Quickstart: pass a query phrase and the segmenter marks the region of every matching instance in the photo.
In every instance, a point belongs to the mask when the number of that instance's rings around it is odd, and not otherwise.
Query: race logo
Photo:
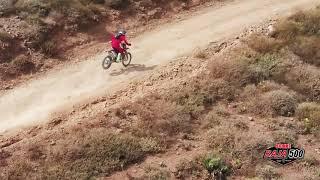
[[[300,159],[303,159],[304,157],[305,152],[304,149],[295,148],[292,144],[277,144],[273,147],[271,147],[266,150],[265,150],[263,158],[266,159],[267,159],[279,164],[284,165],[288,164]]]

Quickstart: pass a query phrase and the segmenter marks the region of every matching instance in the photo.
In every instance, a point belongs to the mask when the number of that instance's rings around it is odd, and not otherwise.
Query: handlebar
[[[125,43],[122,43],[122,45],[123,49],[128,50],[129,49]]]

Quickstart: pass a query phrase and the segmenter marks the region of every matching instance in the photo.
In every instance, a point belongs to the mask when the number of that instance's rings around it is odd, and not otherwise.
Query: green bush
[[[204,157],[203,161],[203,165],[208,172],[210,174],[216,176],[214,177],[218,176],[220,179],[225,177],[230,174],[230,169],[226,164],[224,160],[220,157],[217,156],[213,154],[211,154]]]
[[[281,70],[278,65],[280,64],[279,57],[275,54],[264,54],[264,55],[257,57],[253,63],[249,65],[249,71],[251,76],[252,82],[256,83],[256,84],[265,80],[269,80],[270,79],[274,76],[281,74]]]

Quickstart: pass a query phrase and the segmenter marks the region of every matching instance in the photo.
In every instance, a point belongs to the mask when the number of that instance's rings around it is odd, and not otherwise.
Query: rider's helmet
[[[126,35],[126,31],[124,30],[119,30],[116,35],[117,40],[120,36],[125,35]]]
[[[120,35],[126,35],[126,31],[125,30],[121,30],[117,33]]]

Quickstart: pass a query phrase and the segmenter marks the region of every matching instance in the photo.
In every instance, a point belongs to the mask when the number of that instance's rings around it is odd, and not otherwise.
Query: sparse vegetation
[[[180,161],[176,167],[175,173],[175,177],[179,179],[194,178],[198,178],[203,177],[204,173],[203,174],[204,169],[202,164],[197,159],[189,161],[185,160]]]
[[[18,72],[27,73],[28,73],[32,72],[35,68],[35,64],[31,61],[29,60],[30,58],[24,55],[21,55],[17,57],[12,61],[12,65],[18,69]]]
[[[27,161],[18,161],[11,163],[7,171],[3,172],[2,178],[9,179],[14,179],[19,177],[30,178],[36,176],[42,179],[54,178],[54,179],[66,177],[79,179],[88,178],[92,178],[102,174],[107,175],[117,170],[120,170],[126,167],[127,165],[141,161],[145,156],[146,154],[154,152],[150,148],[147,150],[143,149],[141,145],[141,140],[132,136],[125,134],[111,134],[103,130],[96,130],[89,132],[81,142],[76,140],[85,134],[78,134],[78,136],[68,137],[75,141],[69,141],[67,145],[65,140],[61,140],[61,143],[57,142],[57,145],[51,147],[47,150],[41,150],[40,145],[32,145],[29,149],[27,154],[31,160],[37,164],[41,164],[41,166],[36,169],[34,168],[34,164]],[[45,158],[42,158],[43,154]]]
[[[282,46],[281,41],[273,38],[268,38],[259,34],[255,34],[251,35],[246,42],[247,43],[249,47],[258,52],[264,54],[268,53],[277,52],[281,47]]]
[[[220,152],[224,151],[225,152],[229,151],[227,150],[232,150],[235,146],[235,140],[236,142],[235,134],[233,129],[227,129],[216,127],[210,130],[209,129],[207,141],[208,141],[208,147],[212,149],[214,149]]]
[[[12,39],[11,35],[8,33],[4,31],[0,31],[0,41],[4,41],[5,42],[11,39]]]
[[[73,133],[60,135],[58,139],[54,136],[62,132],[52,132],[52,136],[57,139],[49,145],[38,142],[30,141],[30,145],[20,149],[22,155],[8,154],[0,150],[0,178],[7,179],[16,179],[36,177],[40,179],[63,179],[67,177],[75,179],[87,179],[99,177],[103,178],[119,170],[123,170],[130,165],[141,162],[146,156],[168,151],[176,151],[177,142],[193,135],[199,135],[200,140],[192,139],[192,141],[204,141],[208,152],[216,152],[187,161],[181,161],[176,167],[175,178],[186,179],[205,179],[209,175],[216,178],[224,178],[231,174],[243,178],[248,178],[256,176],[261,179],[277,179],[281,177],[277,169],[265,163],[261,156],[265,149],[277,143],[291,143],[295,145],[305,135],[299,130],[301,123],[306,132],[314,133],[320,130],[320,110],[319,99],[320,77],[318,59],[319,23],[314,21],[319,18],[318,10],[306,13],[299,13],[289,18],[288,22],[280,22],[276,27],[276,32],[273,38],[257,35],[250,37],[244,46],[234,51],[226,57],[216,60],[208,67],[210,74],[199,74],[183,86],[166,87],[166,93],[159,92],[146,95],[113,109],[106,109],[99,118],[93,117],[93,121],[99,120],[99,124],[92,125],[90,120],[88,124],[72,129]],[[142,179],[170,179],[173,175],[165,168],[157,168],[151,167],[146,169]],[[318,167],[319,163],[317,159],[311,158],[304,160],[302,168]],[[102,5],[102,1],[83,1],[74,4],[85,9],[88,5],[97,4]],[[11,62],[18,67],[29,61],[27,56],[22,56]],[[73,4],[60,5],[67,2],[62,0],[51,4],[60,13],[59,9]],[[46,11],[42,9],[43,3],[35,7],[38,17],[46,16]],[[55,46],[50,40],[43,48],[45,52],[51,53]],[[307,137],[312,139],[311,145],[318,142],[313,136]],[[197,58],[210,58],[206,55],[197,54]],[[118,0],[112,8],[121,9],[126,7],[117,7]],[[188,150],[199,151],[188,144]],[[237,113],[237,109],[243,109],[241,114]],[[45,142],[52,137],[44,137]],[[113,133],[114,128],[120,132]],[[227,163],[232,161],[232,166]]]
[[[69,59],[64,57],[69,50],[94,40],[101,41],[103,38],[106,43],[109,36],[104,26],[108,29],[125,28],[117,26],[123,24],[131,28],[144,25],[150,20],[161,18],[165,14],[170,14],[173,12],[181,11],[195,5],[196,6],[200,5],[190,1],[175,0],[163,3],[163,1],[153,0],[50,0],[6,0],[0,2],[0,17],[1,23],[6,22],[0,28],[0,67],[4,63],[9,63],[13,61],[15,57],[21,55],[30,56],[30,62],[33,62],[37,67],[43,65],[44,61],[52,58],[56,59],[60,58]],[[20,67],[15,67],[13,63],[10,67],[1,68],[1,70],[6,69],[6,71],[1,73],[1,79],[3,84],[10,84],[9,80],[16,79],[29,72],[19,71]],[[46,61],[49,65],[41,69],[41,71],[51,68],[65,61]],[[32,70],[36,74],[41,68]]]
[[[45,42],[44,42],[41,48],[42,52],[47,55],[52,56],[56,55],[58,53],[57,46],[56,42],[52,41],[47,41]]]
[[[304,124],[305,132],[314,132],[319,130],[320,124],[320,105],[317,103],[302,103],[301,105],[300,103],[297,109],[297,116]]]
[[[257,171],[258,178],[259,177],[265,180],[278,179],[280,178],[280,175],[279,174],[274,167],[269,165],[264,165],[266,166],[261,167],[255,171]]]
[[[206,59],[207,57],[207,52],[203,50],[197,49],[194,53],[194,57],[201,59]]]
[[[297,105],[297,101],[295,97],[291,94],[287,92],[280,90],[275,90],[277,91],[272,91],[262,96],[263,101],[269,103],[267,106],[271,106],[269,107],[273,110],[274,114],[284,116],[292,116],[295,112],[296,107]]]
[[[275,131],[274,138],[274,142],[277,143],[285,143],[296,144],[298,138],[297,134],[294,133],[296,132],[288,131],[282,131],[284,130],[276,132]]]
[[[136,178],[137,180],[141,179],[141,180],[145,179],[150,180],[169,180],[171,176],[170,172],[166,170],[152,167],[147,167],[145,170],[145,175],[141,178]]]

